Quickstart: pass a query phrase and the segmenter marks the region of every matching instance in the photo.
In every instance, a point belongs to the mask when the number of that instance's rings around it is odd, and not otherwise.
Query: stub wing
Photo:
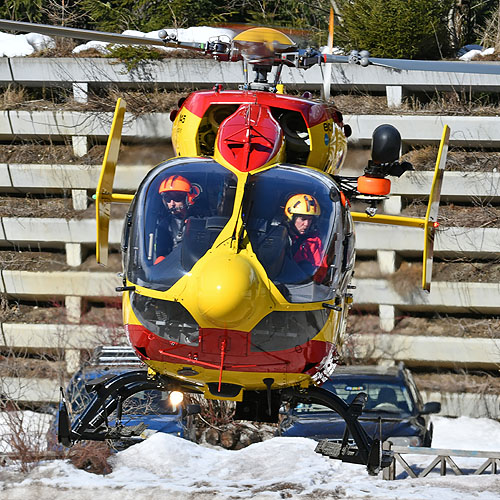
[[[450,128],[445,124],[440,144],[432,183],[432,185],[426,215],[424,228],[425,236],[423,260],[422,288],[429,292],[432,275],[433,253],[435,232],[438,226],[438,215],[442,183],[448,150],[450,133]]]
[[[445,124],[438,152],[430,194],[425,218],[420,218],[384,215],[377,215],[371,216],[365,213],[357,212],[352,212],[352,217],[354,221],[414,227],[424,228],[424,233],[423,269],[422,278],[422,288],[429,292],[432,275],[433,252],[435,233],[438,226],[438,215],[442,183],[448,150],[450,133],[450,128]]]
[[[107,265],[108,249],[108,242],[110,211],[110,206],[112,201],[125,202],[130,202],[133,197],[132,195],[127,195],[113,194],[113,184],[121,141],[122,130],[126,105],[124,100],[118,99],[116,106],[110,133],[108,139],[95,198],[96,200],[96,224],[97,228],[96,251],[96,259],[99,264]]]

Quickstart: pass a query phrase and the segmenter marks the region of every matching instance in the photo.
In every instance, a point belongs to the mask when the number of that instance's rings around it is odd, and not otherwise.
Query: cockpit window
[[[288,301],[297,303],[321,301],[332,298],[340,273],[343,237],[340,199],[338,190],[334,182],[324,174],[291,166],[279,166],[252,176],[245,193],[244,208],[244,221],[252,247],[269,277]]]
[[[130,243],[128,248],[127,278],[136,284],[158,290],[166,290],[191,269],[194,264],[209,250],[232,214],[237,182],[237,177],[213,160],[191,159],[173,159],[158,166],[145,180],[138,191],[130,231]]]

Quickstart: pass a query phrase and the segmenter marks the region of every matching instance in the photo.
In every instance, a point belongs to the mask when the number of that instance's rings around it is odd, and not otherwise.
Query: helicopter
[[[121,98],[117,102],[96,194],[97,261],[106,265],[111,202],[129,204],[122,236],[123,284],[115,289],[123,294],[123,323],[136,356],[148,366],[148,372],[137,370],[93,380],[86,388],[93,397],[86,409],[72,423],[63,389],[59,418],[58,441],[66,447],[80,440],[105,440],[119,437],[123,402],[137,392],[155,388],[175,394],[194,393],[209,399],[235,401],[235,419],[277,423],[282,404],[317,403],[336,411],[347,423],[343,443],[319,442],[316,451],[332,458],[365,466],[372,475],[391,464],[392,452],[382,450],[380,439],[368,436],[358,421],[368,396],[360,392],[350,404],[319,386],[335,371],[353,297],[351,284],[355,259],[354,221],[418,227],[424,229],[423,288],[430,291],[434,239],[438,224],[439,199],[450,135],[449,126],[443,129],[426,218],[376,215],[376,204],[390,195],[390,176],[402,176],[412,165],[400,161],[401,136],[392,125],[381,125],[373,132],[372,157],[361,177],[341,176],[350,129],[337,109],[306,94],[301,97],[287,95],[279,77],[283,67],[305,68],[330,62],[393,65],[393,61],[371,59],[365,52],[340,57],[297,47],[290,37],[273,28],[250,28],[231,39],[184,43],[162,29],[155,39],[0,20],[0,28],[116,43],[164,46],[197,50],[222,61],[243,61],[244,82],[238,90],[226,90],[215,82],[213,89],[192,92],[171,114],[174,157],[157,165],[146,175],[133,196],[112,190],[126,106]],[[364,213],[350,210],[354,200],[369,205]],[[107,419],[115,411],[117,425],[111,429]],[[250,82],[248,67],[253,66],[255,79]],[[309,225],[304,231],[296,224],[299,220]]]

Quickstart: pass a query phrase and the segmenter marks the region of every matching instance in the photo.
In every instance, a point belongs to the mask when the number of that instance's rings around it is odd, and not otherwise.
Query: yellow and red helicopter
[[[111,202],[129,203],[122,240],[123,269],[123,320],[131,345],[150,371],[133,371],[95,381],[88,388],[95,396],[85,411],[71,423],[65,403],[59,417],[59,441],[66,446],[83,439],[103,440],[121,435],[117,429],[110,430],[106,419],[132,394],[149,388],[198,393],[206,398],[236,401],[236,419],[275,422],[282,403],[320,403],[339,413],[346,422],[346,434],[341,444],[319,443],[317,451],[336,459],[366,465],[372,473],[390,464],[391,454],[381,450],[380,440],[369,437],[357,421],[367,397],[361,392],[350,405],[318,386],[334,372],[352,299],[351,286],[355,256],[354,221],[422,227],[425,235],[423,288],[429,290],[434,234],[436,230],[440,188],[449,140],[448,126],[443,133],[426,218],[410,218],[351,212],[352,199],[374,203],[390,193],[389,175],[402,175],[411,165],[399,162],[401,139],[397,130],[388,124],[378,127],[373,134],[372,157],[360,178],[341,176],[350,131],[340,112],[308,95],[297,97],[286,95],[279,79],[283,66],[308,68],[313,65],[348,60],[310,50],[299,50],[289,37],[271,28],[253,28],[239,34],[230,42],[182,43],[160,31],[158,40],[0,20],[0,28],[121,43],[162,45],[199,50],[221,60],[242,61],[255,69],[255,81],[245,81],[239,90],[224,90],[221,85],[191,93],[172,114],[173,123],[172,142],[176,156],[156,166],[146,175],[134,196],[113,192],[113,180],[118,157],[126,103],[118,100],[96,195],[97,219],[97,258],[102,264],[107,262],[107,238]],[[353,58],[361,64],[377,64],[362,54]],[[298,219],[309,221],[306,233],[295,226]],[[268,74],[275,69],[274,82],[268,82]]]

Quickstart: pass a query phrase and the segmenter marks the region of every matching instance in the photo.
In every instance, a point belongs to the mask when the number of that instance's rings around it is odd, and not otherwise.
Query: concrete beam
[[[20,402],[41,403],[54,403],[59,401],[59,391],[60,381],[50,379],[34,378],[10,377],[2,377],[0,380],[0,392],[5,395],[10,399]]]
[[[99,345],[110,345],[118,343],[124,343],[126,339],[125,333],[123,327],[113,327],[108,328],[100,326],[92,325],[58,324],[36,324],[2,323],[2,330],[3,335],[0,338],[5,347],[9,347],[15,349],[24,349],[28,348],[36,350],[49,349],[91,349]]]
[[[424,403],[434,401],[441,403],[441,412],[437,415],[451,417],[459,417],[464,416],[472,418],[481,418],[500,419],[500,396],[491,394],[456,393],[432,391],[421,391],[421,393]]]
[[[500,339],[448,337],[417,336],[386,334],[356,334],[351,337],[350,347],[355,357],[360,359],[387,360],[403,361],[407,366],[434,366],[454,368],[468,367],[497,370],[500,366]]]
[[[421,311],[470,312],[496,314],[500,313],[500,283],[454,282],[432,282],[430,294],[415,286],[400,292],[396,291],[388,280],[380,279],[354,279],[353,283],[357,288],[353,291],[354,303],[359,306],[367,306],[392,305],[408,311],[417,310]]]
[[[69,86],[74,82],[86,82],[93,85],[101,85],[119,84],[123,87],[136,87],[141,84],[169,88],[189,86],[211,88],[215,82],[234,87],[243,82],[243,68],[241,63],[220,62],[209,59],[197,59],[191,60],[169,59],[144,64],[132,71],[128,71],[125,65],[118,60],[99,58],[30,58],[16,57],[9,60],[3,59],[0,68],[0,82],[15,81],[27,86]],[[462,73],[450,73],[438,71],[418,71],[396,70],[379,66],[362,67],[357,65],[343,64],[331,64],[332,80],[332,91],[384,91],[387,86],[400,86],[412,91],[459,90],[485,91],[494,92],[500,90],[500,82],[497,75]],[[324,83],[323,68],[317,65],[307,70],[292,68],[283,68],[282,79],[287,87],[300,89],[320,89]],[[12,76],[8,65],[9,61],[12,69]]]
[[[482,116],[370,115],[344,115],[344,122],[352,127],[353,133],[348,142],[360,145],[370,145],[373,131],[377,126],[387,123],[393,125],[400,131],[403,142],[409,144],[426,144],[439,143],[444,125],[448,124],[451,129],[450,144],[454,146],[478,146],[491,148],[500,146],[500,127],[498,127],[498,117]],[[112,120],[112,113],[84,112],[68,111],[64,112],[30,111],[13,110],[0,112],[0,139],[11,139],[13,135],[26,138],[49,138],[62,139],[68,136],[89,136],[104,139],[108,136]],[[132,140],[170,140],[172,128],[169,115],[165,113],[151,113],[136,117],[126,115],[122,137]]]
[[[96,226],[95,219],[70,219],[70,220],[54,218],[1,218],[2,223],[0,226],[4,230],[3,238],[0,233],[0,238],[7,241],[20,243],[25,242],[68,243],[83,244],[95,244],[96,238]],[[110,221],[109,243],[119,243],[121,240],[121,233],[123,225],[123,220],[119,219],[114,219]]]
[[[26,138],[49,138],[62,139],[68,136],[90,136],[104,139],[108,137],[114,113],[63,111],[28,111],[14,110],[0,112],[0,138],[5,140],[15,135]],[[122,138],[135,139],[171,140],[172,123],[167,113],[153,113],[136,117],[126,114],[122,134]]]
[[[77,165],[73,164],[61,165],[26,164],[0,164],[0,188],[13,188],[22,190],[31,189],[76,189],[95,190],[100,176],[101,165]],[[152,167],[152,165],[139,165],[137,166],[117,166],[114,182],[114,189],[119,192],[134,192],[144,177]]]
[[[21,298],[34,296],[47,299],[58,297],[72,296],[81,297],[120,297],[119,293],[114,289],[122,283],[115,273],[103,272],[86,272],[82,271],[76,272],[41,272],[19,271],[2,271],[2,278],[1,291],[10,295]]]
[[[451,130],[450,137],[450,146],[479,146],[492,148],[500,146],[500,135],[499,118],[494,116],[432,116],[418,115],[412,116],[404,115],[344,115],[344,122],[352,127],[352,136],[347,140],[351,143],[362,145],[370,145],[373,130],[381,124],[390,124],[396,127],[400,132],[403,142],[410,144],[438,144],[441,138],[444,125],[448,124]]]
[[[367,223],[355,223],[356,237],[356,249],[359,254],[372,254],[380,250],[393,250],[397,252],[415,255],[421,254],[423,250],[424,234],[422,230],[418,228],[401,227]],[[470,257],[495,257],[500,247],[500,228],[479,228],[445,227],[441,226],[436,234],[434,251],[436,255],[443,256],[464,255]]]
[[[84,165],[0,164],[0,187],[5,188],[28,189],[80,189],[95,190],[99,178],[101,165]],[[456,172],[445,172],[442,189],[442,200],[460,201],[485,198],[489,201],[495,202],[500,201],[500,172]],[[400,197],[425,197],[429,194],[432,181],[433,172],[427,171],[406,172],[401,178],[391,178],[391,197],[388,202],[397,204]],[[144,177],[152,167],[151,165],[117,166],[113,189],[119,191],[134,192]],[[361,171],[347,169],[341,173],[347,176],[362,175]],[[389,208],[393,212],[398,208],[396,207]]]

